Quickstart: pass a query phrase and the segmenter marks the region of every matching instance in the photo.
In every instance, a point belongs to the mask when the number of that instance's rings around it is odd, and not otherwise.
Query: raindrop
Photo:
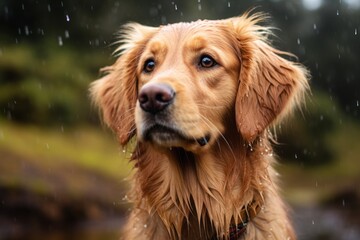
[[[359,107],[359,100],[356,101],[356,106]]]
[[[317,28],[317,26],[314,22],[313,27],[313,29],[316,30]]]
[[[314,219],[313,221],[312,219],[312,225],[316,224],[315,223]]]
[[[297,44],[300,45],[301,41],[300,42],[300,38],[297,38]]]
[[[295,157],[296,160],[298,157],[296,153],[294,157]]]
[[[230,9],[231,6],[231,3],[229,2],[228,1],[227,5]]]
[[[25,33],[25,35],[29,36],[27,35],[29,35],[29,31],[28,26],[26,26],[24,27]]]
[[[144,228],[147,228],[147,224],[144,224]]]
[[[69,38],[69,31],[67,30],[65,30],[65,38]]]
[[[178,9],[176,4],[174,4],[175,11],[177,11],[177,9]]]
[[[59,46],[63,46],[63,41],[61,36],[58,36],[58,42]]]
[[[124,153],[126,153],[126,150],[124,149],[121,151]]]
[[[322,114],[320,117],[321,122],[324,118],[324,116]]]
[[[343,199],[342,202],[342,206],[345,207],[345,199]]]
[[[354,35],[357,35],[358,31],[357,32],[357,28],[355,28],[354,33]]]
[[[69,22],[70,20],[69,14],[68,16],[66,13],[66,21]]]
[[[21,8],[22,6],[22,10],[24,10],[24,4],[22,4]]]
[[[339,10],[337,10],[336,15],[339,16]]]
[[[49,13],[50,11],[51,13],[51,7],[49,3],[47,7]]]
[[[47,150],[48,149],[50,148],[48,142],[46,145]]]
[[[198,0],[198,10],[201,11],[202,10],[201,1],[202,0]]]
[[[162,16],[161,18],[161,22],[162,24],[166,24],[167,22],[166,16]]]
[[[39,28],[38,30],[38,34],[42,35],[43,37],[44,35],[44,30]]]

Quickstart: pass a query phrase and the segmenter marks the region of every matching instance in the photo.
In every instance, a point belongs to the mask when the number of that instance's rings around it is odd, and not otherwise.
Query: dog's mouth
[[[169,147],[180,147],[184,145],[192,144],[196,144],[202,147],[208,144],[211,138],[210,134],[206,134],[205,136],[198,138],[188,136],[182,132],[178,129],[163,125],[159,124],[155,124],[147,129],[144,133],[144,140],[153,142],[160,146]]]

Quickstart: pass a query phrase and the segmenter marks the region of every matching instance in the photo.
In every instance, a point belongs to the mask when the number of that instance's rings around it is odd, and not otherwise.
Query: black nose
[[[143,110],[150,113],[155,114],[163,110],[173,101],[175,94],[174,90],[168,85],[166,84],[148,84],[150,85],[145,85],[140,91],[138,101],[139,99],[140,106]]]

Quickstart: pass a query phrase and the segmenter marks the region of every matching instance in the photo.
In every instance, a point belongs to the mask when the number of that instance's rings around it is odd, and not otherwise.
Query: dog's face
[[[138,141],[147,142],[161,148],[181,147],[189,151],[199,151],[210,148],[227,131],[237,132],[245,142],[251,142],[281,115],[285,115],[294,103],[299,103],[302,95],[307,86],[307,73],[304,68],[281,57],[285,53],[272,48],[266,39],[270,33],[268,29],[257,24],[264,16],[257,14],[251,16],[245,15],[241,17],[212,21],[199,21],[188,23],[181,23],[158,27],[148,27],[133,23],[126,26],[123,35],[122,45],[118,49],[120,55],[115,64],[104,69],[108,74],[92,84],[92,96],[96,104],[101,108],[104,120],[118,135],[120,143],[124,146],[136,133]]]
[[[224,37],[227,33],[221,24],[217,23],[217,27],[209,28],[207,24],[197,23],[198,27],[194,28],[193,24],[180,23],[162,27],[147,43],[139,59],[139,63],[137,67],[138,85],[138,98],[135,109],[135,120],[137,132],[137,136],[140,141],[148,141],[162,147],[182,147],[188,150],[194,151],[198,149],[203,149],[212,144],[225,129],[224,117],[233,107],[237,90],[240,64],[239,58],[233,48],[229,38]]]

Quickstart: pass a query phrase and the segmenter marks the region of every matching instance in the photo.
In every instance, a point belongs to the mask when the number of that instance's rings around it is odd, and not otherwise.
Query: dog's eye
[[[149,73],[153,71],[155,67],[155,61],[153,59],[149,59],[145,61],[144,65],[143,70],[145,73]]]
[[[212,67],[217,64],[216,62],[211,56],[207,55],[202,55],[204,56],[201,56],[200,60],[199,65],[204,68],[208,68]]]

